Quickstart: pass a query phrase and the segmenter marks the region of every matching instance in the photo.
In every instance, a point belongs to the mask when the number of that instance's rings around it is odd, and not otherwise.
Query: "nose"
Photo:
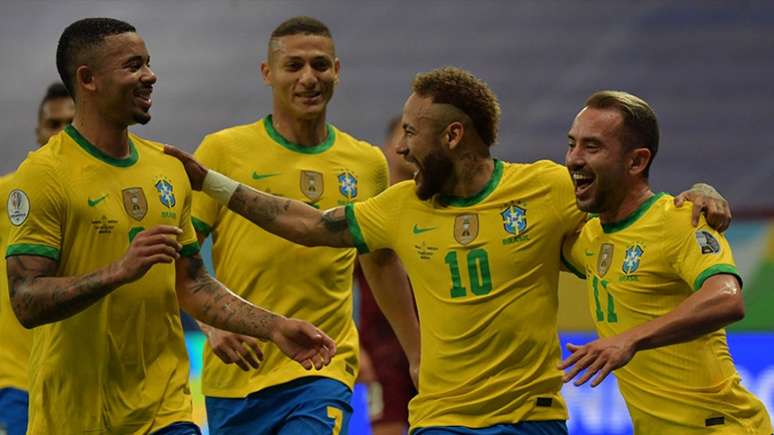
[[[568,168],[572,169],[576,169],[583,166],[583,161],[582,154],[578,145],[573,147],[568,147],[565,158],[565,164]]]
[[[395,147],[395,152],[405,158],[408,156],[409,150],[405,139],[405,135],[401,135],[401,136],[398,140]]]
[[[314,70],[310,65],[306,65],[301,72],[301,76],[299,80],[300,84],[301,84],[305,87],[312,87],[316,84],[317,78]]]
[[[145,68],[146,72],[142,75],[141,79],[144,83],[149,84],[151,85],[156,83],[157,81],[157,77],[150,67],[146,65]]]

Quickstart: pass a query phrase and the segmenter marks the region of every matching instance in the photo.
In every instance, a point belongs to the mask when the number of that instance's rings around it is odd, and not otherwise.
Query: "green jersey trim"
[[[272,115],[269,115],[264,118],[263,122],[266,130],[270,137],[276,142],[282,146],[292,151],[304,154],[319,154],[329,149],[335,141],[335,132],[330,124],[326,124],[326,128],[327,138],[321,143],[314,146],[303,146],[290,142],[277,132],[273,126]]]
[[[560,259],[562,263],[568,270],[569,271],[579,278],[583,279],[587,279],[586,278],[585,274],[579,271],[567,260],[562,252],[561,254],[560,252]]]
[[[195,230],[206,237],[211,233],[212,228],[207,224],[201,220],[195,217],[191,217],[192,224]]]
[[[59,260],[60,253],[59,249],[44,245],[36,244],[12,244],[7,247],[6,253],[6,257],[22,255],[29,255],[46,257],[56,261]]]
[[[504,166],[503,161],[494,158],[494,169],[489,181],[483,189],[474,196],[466,198],[462,198],[451,196],[441,196],[440,201],[447,205],[459,207],[468,207],[479,203],[488,197],[498,185],[502,177]]]
[[[194,242],[187,244],[183,246],[179,253],[181,257],[189,257],[194,255],[198,253],[200,249],[200,247],[198,241],[194,241]]]
[[[370,252],[366,244],[360,227],[355,217],[353,203],[349,203],[345,205],[345,212],[346,218],[348,225],[349,230],[354,240],[355,247],[357,248],[359,254],[364,254]]]
[[[701,273],[696,279],[693,287],[694,291],[699,290],[707,279],[715,275],[720,274],[730,274],[736,276],[740,283],[741,286],[742,282],[742,279],[737,270],[735,266],[731,264],[717,264],[708,268]]]
[[[662,192],[652,196],[644,202],[631,214],[621,221],[609,224],[601,224],[604,233],[612,233],[623,230],[629,227],[648,211],[651,206],[659,199],[666,194]]]
[[[136,163],[139,157],[137,150],[130,137],[128,140],[130,154],[127,158],[119,159],[109,156],[92,144],[84,137],[70,124],[65,127],[65,132],[82,148],[88,153],[94,157],[110,165],[118,167],[129,167]]]

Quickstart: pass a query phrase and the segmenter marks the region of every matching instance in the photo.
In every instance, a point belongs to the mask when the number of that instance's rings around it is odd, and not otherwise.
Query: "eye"
[[[301,62],[297,62],[293,61],[295,62],[290,62],[285,65],[285,69],[289,71],[296,71],[302,68],[303,64]]]
[[[318,71],[324,71],[330,68],[331,67],[331,63],[326,59],[318,59],[313,62],[312,65],[313,68]]]

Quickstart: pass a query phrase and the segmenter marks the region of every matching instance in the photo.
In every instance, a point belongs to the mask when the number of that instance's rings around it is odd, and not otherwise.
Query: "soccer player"
[[[5,255],[0,257],[0,294],[0,332],[3,337],[3,350],[0,354],[0,434],[4,429],[8,435],[21,435],[26,433],[28,396],[27,389],[27,365],[31,344],[31,333],[19,323],[11,308],[5,270]],[[37,126],[35,130],[38,146],[45,145],[49,138],[60,131],[71,122],[74,115],[74,104],[65,87],[60,83],[55,83],[49,86],[38,108]],[[13,173],[0,177],[0,252],[4,252],[10,225],[5,215],[10,184]]]
[[[309,369],[327,364],[336,345],[313,325],[265,311],[239,298],[205,273],[190,216],[191,191],[181,164],[162,153],[162,146],[129,133],[127,126],[150,121],[151,94],[156,77],[150,68],[148,50],[133,26],[107,17],[78,20],[64,30],[57,49],[57,68],[76,105],[74,121],[22,163],[11,184],[7,214],[12,227],[6,254],[11,303],[21,324],[34,330],[29,365],[29,433],[200,433],[192,422],[187,357],[179,315],[179,305],[201,320],[218,327],[268,340]]]
[[[340,432],[348,427],[352,390],[358,369],[358,337],[352,314],[352,277],[356,249],[326,248],[309,249],[267,233],[198,191],[194,196],[192,216],[200,241],[212,233],[214,267],[218,279],[245,299],[278,312],[306,320],[325,330],[337,342],[337,357],[330,366],[312,374],[286,358],[274,347],[262,349],[254,339],[203,326],[208,339],[204,354],[203,387],[210,431],[219,434],[268,433],[304,434]],[[326,122],[326,110],[337,83],[340,66],[331,33],[325,24],[311,17],[293,17],[279,24],[268,39],[267,59],[260,65],[264,83],[272,88],[272,113],[250,124],[235,126],[206,136],[194,155],[206,165],[252,187],[306,202],[313,207],[326,209],[373,197],[387,187],[388,178],[386,160],[379,149],[353,137]],[[419,351],[418,327],[407,279],[393,280],[394,275],[405,275],[394,253],[381,251],[361,258],[375,286],[383,291],[381,300],[396,312],[397,327],[416,362]]]
[[[404,435],[408,428],[408,402],[417,393],[410,374],[410,366],[388,321],[379,308],[366,279],[358,267],[355,274],[360,292],[360,318],[359,327],[361,347],[361,376],[359,381],[367,384],[368,390],[369,416],[373,435]],[[401,118],[398,116],[389,121],[383,151],[388,163],[391,184],[412,179],[416,168],[396,152],[403,132]],[[408,305],[413,307],[413,300]]]
[[[566,434],[566,408],[560,393],[562,378],[556,320],[558,276],[563,238],[574,234],[586,215],[575,207],[574,186],[563,166],[547,161],[525,164],[510,164],[491,157],[490,148],[495,142],[500,111],[496,97],[486,84],[464,70],[448,67],[417,75],[402,115],[404,137],[397,151],[418,168],[413,180],[395,184],[375,198],[322,212],[301,202],[260,192],[206,169],[187,154],[170,146],[164,150],[182,160],[193,186],[270,232],[308,246],[356,246],[361,253],[388,247],[400,256],[412,283],[420,319],[421,353],[418,394],[408,406],[412,434]]]
[[[744,317],[742,281],[736,269],[730,247],[723,235],[709,227],[703,218],[697,228],[689,224],[688,209],[675,207],[672,196],[662,193],[654,194],[649,184],[648,172],[659,147],[659,131],[655,114],[645,101],[626,92],[602,91],[591,95],[570,128],[566,164],[575,183],[575,194],[579,209],[598,214],[585,224],[577,242],[566,246],[567,257],[585,273],[592,316],[600,338],[583,346],[567,344],[572,354],[560,366],[568,369],[565,382],[578,376],[575,384],[580,385],[593,378],[591,385],[596,386],[614,369],[637,434],[772,434],[772,425],[763,404],[742,386],[729,352],[723,327]]]

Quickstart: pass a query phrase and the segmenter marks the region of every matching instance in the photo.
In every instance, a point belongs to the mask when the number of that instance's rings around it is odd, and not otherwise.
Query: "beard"
[[[151,116],[149,112],[145,112],[139,111],[141,112],[135,112],[132,116],[133,121],[136,123],[143,125],[147,124],[151,119]]]
[[[451,160],[440,152],[431,152],[422,163],[422,167],[420,170],[421,182],[417,184],[416,193],[417,197],[421,200],[427,200],[439,193],[453,172],[453,164]]]

